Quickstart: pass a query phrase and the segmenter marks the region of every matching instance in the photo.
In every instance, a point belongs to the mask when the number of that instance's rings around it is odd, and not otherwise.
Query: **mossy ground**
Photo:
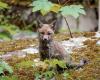
[[[86,40],[84,43],[85,46],[86,44],[86,47],[78,49],[75,49],[73,52],[72,56],[72,60],[76,62],[79,62],[80,58],[81,60],[82,58],[87,60],[88,62],[87,64],[80,69],[78,70],[73,69],[69,70],[68,71],[70,75],[70,79],[69,77],[68,80],[100,80],[100,45],[97,45],[96,43],[100,38],[98,38],[92,37],[96,34],[91,32],[90,32],[84,33],[73,33],[73,36],[77,37],[79,36],[83,36],[91,38],[90,40]],[[37,54],[31,55],[33,54],[29,55],[28,55],[24,58],[19,58],[15,56],[7,60],[8,63],[12,66],[14,71],[13,76],[17,76],[18,78],[18,80],[34,80],[34,72],[37,70],[32,67],[32,63],[34,59],[39,57],[39,55]],[[36,45],[38,44],[38,40],[34,40],[30,39],[32,40],[27,40],[21,41],[23,40],[12,41],[8,43],[9,42],[0,43],[0,51],[3,52],[12,51],[25,48],[26,47],[30,45],[30,44],[34,44]],[[55,40],[60,41],[64,40],[68,40],[70,37],[70,36],[64,33],[65,34],[59,34],[55,35]],[[16,44],[17,46],[19,48],[16,48]],[[59,80],[64,80],[62,79],[61,79]],[[12,45],[13,43],[13,47]],[[7,47],[8,46],[10,47]]]

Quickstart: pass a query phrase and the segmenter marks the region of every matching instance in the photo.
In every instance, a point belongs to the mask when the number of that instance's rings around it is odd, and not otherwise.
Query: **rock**
[[[96,44],[100,46],[100,40],[98,41],[97,42]]]
[[[33,48],[31,47],[29,48],[23,49],[22,51],[27,53],[28,54],[40,53],[39,52],[37,48]]]
[[[18,50],[19,51],[8,52],[5,54],[0,56],[0,58],[5,59],[6,59],[6,60],[11,58],[12,56],[16,56],[22,58],[24,58],[26,56],[26,52],[25,52]]]
[[[96,33],[95,37],[98,38],[100,38],[100,32],[96,32]]]
[[[72,16],[66,16],[66,19],[71,30],[71,32],[73,32],[77,31],[77,20]],[[64,18],[62,18],[61,23],[60,27],[61,25],[61,29],[63,29],[67,31],[68,31],[68,25],[67,27],[66,22]]]
[[[61,42],[65,49],[68,53],[72,53],[72,51],[73,49],[85,47],[86,46],[82,43],[86,40],[90,38],[83,37],[79,37],[77,38],[71,38],[70,40],[64,41]]]
[[[80,15],[79,20],[79,31],[95,31],[95,29],[98,25],[98,22],[96,18],[96,15],[93,8],[86,8],[86,15]]]

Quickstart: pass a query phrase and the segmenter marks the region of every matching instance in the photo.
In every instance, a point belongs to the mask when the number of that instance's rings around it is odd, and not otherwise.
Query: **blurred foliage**
[[[6,73],[10,74],[8,73],[12,74],[13,72],[12,68],[7,64],[9,63],[4,62],[6,61],[0,60],[0,75],[3,75],[4,76],[8,74]]]
[[[39,0],[35,0],[37,1],[33,1],[32,5],[33,7],[32,11],[35,12],[39,10],[40,10],[40,11],[43,15],[49,12],[50,12],[51,8],[53,7],[53,3],[47,0],[41,0],[43,1]]]
[[[19,28],[14,25],[7,23],[9,24],[5,23],[7,24],[1,24],[0,27],[0,31],[1,29],[0,34],[0,39],[5,40],[11,40],[12,39],[12,35],[13,35],[19,32],[20,31]]]
[[[86,15],[85,14],[84,7],[81,5],[77,5],[76,3],[79,1],[80,3],[78,4],[83,3],[81,2],[85,0],[80,1],[82,0],[69,0],[69,1],[67,0],[41,0],[43,1],[39,0],[0,0],[0,39],[6,40],[10,40],[12,39],[12,35],[13,35],[23,30],[26,30],[32,32],[34,30],[35,32],[37,28],[36,27],[36,18],[38,18],[38,16],[33,14],[37,13],[35,12],[41,11],[39,12],[43,14],[41,15],[46,15],[47,13],[52,11],[57,14],[57,13],[61,13],[61,15],[66,16],[66,15],[70,15],[76,18],[78,18],[80,14]],[[93,1],[96,3],[98,3],[98,0]],[[72,2],[73,2],[75,3],[73,4],[68,4]],[[91,0],[90,0],[90,4],[91,2]],[[59,3],[58,1],[59,1],[61,2]],[[74,1],[78,1],[76,2]]]
[[[43,78],[47,80],[49,80],[56,77],[58,73],[59,74],[63,76],[62,80],[63,79],[64,80],[68,79],[66,78],[70,76],[66,70],[64,70],[65,67],[66,69],[66,63],[64,61],[55,59],[50,59],[52,60],[45,60],[44,62],[40,61],[38,62],[34,62],[33,67],[36,71],[35,72],[35,80],[41,80]],[[62,72],[60,72],[60,70],[61,68],[62,70]],[[60,68],[60,69],[59,68],[58,70],[58,65]]]
[[[82,5],[69,5],[71,6],[67,6],[60,8],[62,9],[58,10],[62,12],[60,13],[64,16],[70,15],[76,18],[78,18],[80,14],[84,14],[85,16],[85,12]]]
[[[67,5],[67,6],[64,6],[59,4],[58,5],[55,5],[55,4],[47,0],[42,0],[42,1],[40,0],[33,1],[32,7],[33,6],[33,9],[32,10],[33,12],[35,12],[37,11],[40,10],[41,13],[42,13],[42,15],[45,15],[47,13],[51,11],[57,12],[58,13],[61,12],[62,15],[64,16],[70,15],[73,16],[73,17],[78,18],[79,17],[79,14],[84,14],[85,15],[85,12],[84,9],[83,9],[84,7],[82,5],[71,5],[69,6]],[[54,10],[53,9],[54,8]],[[53,6],[54,6],[54,7]],[[52,7],[53,7],[53,8]],[[55,7],[55,8],[54,7]]]
[[[6,40],[6,39],[9,40],[11,39],[13,32],[15,35],[17,31],[25,30],[36,31],[36,18],[38,18],[38,14],[36,14],[39,10],[39,12],[43,14],[41,15],[46,15],[47,13],[52,11],[53,12],[56,14],[59,13],[64,16],[69,15],[74,16],[72,17],[78,18],[80,14],[85,14],[84,8],[82,3],[85,0],[0,0],[0,36],[1,36],[0,38]],[[94,2],[98,3],[98,0],[93,1],[89,0],[90,2],[90,3],[94,1]],[[2,34],[1,30],[1,27],[3,27],[4,31]],[[12,25],[13,27],[13,28],[11,27]],[[82,5],[79,4],[81,3]],[[5,34],[3,33],[6,32]],[[4,39],[3,37],[4,35]]]
[[[58,65],[62,68],[66,68],[66,65],[64,61],[61,61],[56,59],[52,59],[50,60],[46,60],[44,61],[50,65],[48,66],[56,67],[56,65]]]
[[[0,1],[0,9],[3,9],[8,8],[8,4],[4,3]]]
[[[28,61],[24,61],[16,65],[16,68],[20,68],[18,67],[23,68],[28,68],[32,67],[33,61],[29,60]]]
[[[14,76],[2,76],[1,78],[0,76],[0,80],[18,80],[18,77]]]

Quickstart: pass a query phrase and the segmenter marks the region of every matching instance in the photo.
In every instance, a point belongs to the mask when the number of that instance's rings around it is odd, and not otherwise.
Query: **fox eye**
[[[49,33],[48,31],[48,35],[51,35],[50,31]]]
[[[44,34],[44,32],[41,32],[41,34]]]

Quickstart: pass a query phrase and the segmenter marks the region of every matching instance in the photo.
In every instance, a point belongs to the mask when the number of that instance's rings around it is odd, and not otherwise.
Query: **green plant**
[[[14,76],[2,76],[1,78],[0,76],[0,80],[19,80],[18,77]]]
[[[5,3],[1,1],[0,2],[0,11],[1,9],[0,18],[0,31],[1,29],[0,34],[0,39],[7,40],[8,40],[12,39],[12,35],[18,32],[19,30],[19,28],[18,27],[14,25],[9,23],[9,19],[8,18],[12,17],[7,15],[6,17],[3,13],[3,11],[6,9],[10,9],[10,8],[7,3]]]
[[[55,59],[50,59],[52,60],[45,60],[44,62],[40,61],[41,62],[37,62],[35,63],[34,61],[33,68],[35,68],[36,72],[35,70],[35,74],[34,77],[35,75],[35,80],[41,80],[42,78],[46,78],[44,79],[49,80],[56,76],[58,74],[59,74],[57,70],[57,65],[58,65],[62,68],[66,68],[66,63],[63,61]],[[64,80],[66,80],[66,79],[69,75],[69,73],[65,71],[60,74],[62,75]],[[45,68],[45,66],[46,66],[46,67]],[[41,69],[41,70],[40,71],[40,69]]]
[[[0,1],[0,9],[3,9],[8,8],[8,4],[5,3]]]
[[[7,40],[11,40],[12,39],[12,35],[13,35],[19,32],[20,31],[18,27],[14,25],[7,23],[3,24],[2,25],[1,23],[0,28],[2,31],[0,33],[0,39]]]
[[[32,62],[31,60],[25,61],[25,60],[21,62],[17,64],[16,63],[16,68],[28,68],[32,67],[33,60]]]
[[[41,13],[44,14],[48,13],[51,9],[53,7],[53,3],[49,2],[51,1],[45,0],[40,1],[42,0],[37,0],[33,2],[32,7],[33,5],[33,10],[31,11],[35,12],[39,10],[40,10]]]
[[[14,25],[9,23],[8,17],[3,15],[4,14],[0,14],[0,39],[7,40],[11,40],[12,39],[12,35],[13,35],[19,32],[20,31],[18,27]]]
[[[64,16],[70,15],[76,18],[78,18],[80,14],[84,14],[85,16],[85,11],[82,9],[85,8],[81,5],[69,5],[71,6],[66,6],[62,7],[59,11],[61,11],[61,14]]]
[[[0,74],[1,74],[5,75],[6,73],[4,72],[7,72],[11,74],[13,73],[13,72],[12,68],[7,64],[9,63],[4,62],[6,61],[0,60]]]
[[[45,78],[46,80],[50,80],[54,75],[55,73],[52,71],[46,71],[42,73],[40,72],[36,72],[35,75],[35,80],[41,80],[41,78]]]
[[[51,66],[55,68],[56,68],[57,63],[61,68],[66,68],[66,65],[64,61],[55,59],[50,59],[52,60],[45,60],[45,63],[49,64],[49,66]]]
[[[34,0],[36,1],[33,1],[32,5],[33,7],[33,11],[32,9],[33,12],[40,11],[43,15],[51,11],[58,13],[61,13],[61,15],[66,16],[66,15],[70,15],[76,18],[80,17],[79,16],[79,14],[85,14],[85,12],[83,8],[85,8],[81,5],[69,5],[65,6],[67,5],[64,6],[59,4],[55,4],[47,0],[41,0],[43,1],[39,0]],[[54,9],[54,7],[55,7],[55,8]]]
[[[63,16],[66,22],[66,24],[68,27],[68,29],[70,33],[71,39],[73,37],[71,32],[70,27],[68,23],[66,18],[65,17],[68,15],[75,17],[73,18],[78,18],[80,14],[86,15],[85,14],[85,12],[83,8],[85,8],[81,5],[69,5],[63,4],[62,6],[59,0],[58,1],[59,4],[56,4],[51,2],[47,0],[41,0],[43,1],[39,0],[35,0],[34,2],[33,0],[32,7],[33,5],[33,10],[32,11],[34,12],[39,11],[43,14],[41,15],[44,15],[49,12],[52,11],[58,13],[59,13]]]

